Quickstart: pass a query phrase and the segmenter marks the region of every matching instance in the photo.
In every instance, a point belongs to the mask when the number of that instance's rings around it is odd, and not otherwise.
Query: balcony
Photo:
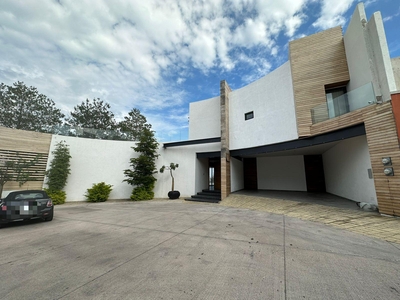
[[[371,82],[367,84],[340,96],[333,98],[331,94],[327,95],[327,99],[326,103],[316,106],[311,109],[312,123],[313,124],[319,123],[342,115],[361,108],[371,105],[376,103],[376,99],[372,84]]]

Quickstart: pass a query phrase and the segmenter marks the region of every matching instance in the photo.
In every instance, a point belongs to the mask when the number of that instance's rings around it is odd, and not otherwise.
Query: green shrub
[[[46,172],[48,188],[53,191],[61,191],[66,185],[68,176],[70,173],[70,161],[71,157],[69,147],[64,140],[56,144],[54,152],[52,150],[53,157],[49,168]]]
[[[85,196],[89,202],[103,202],[107,200],[112,190],[112,185],[109,185],[103,182],[95,184],[93,184],[92,188],[87,189],[87,194],[86,192]]]
[[[54,190],[44,189],[45,191],[52,200],[53,204],[55,205],[64,204],[66,200],[66,192],[58,190]]]
[[[152,189],[148,189],[144,187],[140,186],[142,187],[135,187],[132,192],[131,196],[131,200],[136,201],[150,200],[154,198],[154,191],[153,193]]]

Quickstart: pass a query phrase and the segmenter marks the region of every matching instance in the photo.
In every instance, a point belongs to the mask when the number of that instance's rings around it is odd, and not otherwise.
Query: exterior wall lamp
[[[394,176],[394,172],[392,167],[386,167],[388,168],[384,168],[384,174],[387,176]]]
[[[382,164],[385,166],[384,170],[383,171],[386,176],[394,176],[394,171],[393,167],[386,167],[387,166],[392,166],[392,162],[391,157],[383,157],[382,160]]]
[[[391,157],[384,157],[383,159],[382,157],[382,162],[384,166],[388,166],[392,165]]]

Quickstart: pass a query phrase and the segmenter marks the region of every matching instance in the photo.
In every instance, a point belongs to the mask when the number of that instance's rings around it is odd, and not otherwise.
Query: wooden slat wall
[[[43,180],[41,181],[29,181],[25,183],[24,184],[22,187],[20,187],[18,182],[9,182],[5,184],[4,191],[24,190],[31,189],[38,190],[36,189],[41,190],[43,186]]]
[[[375,186],[380,212],[384,214],[400,216],[400,152],[395,121],[393,115],[391,102],[386,102],[383,104],[374,106],[366,112],[364,109],[364,119],[366,134],[374,177]],[[394,170],[394,176],[386,176],[383,172],[384,168],[382,161],[382,157],[391,157]]]
[[[45,170],[48,158],[52,134],[48,134],[0,127],[0,157],[3,159],[16,159],[17,156],[30,160],[39,154],[40,156],[39,162],[34,166],[31,169],[37,173],[31,177],[35,180],[26,182],[21,188],[17,182],[9,182],[4,185],[4,190],[35,189],[41,189],[43,184]]]
[[[330,85],[341,82],[348,82],[350,78],[349,75],[341,27],[336,27],[289,43],[291,68],[298,130],[299,137],[311,136],[310,127],[312,125],[311,108],[326,103],[325,89],[325,85]]]
[[[48,155],[43,153],[37,154],[39,153],[26,152],[6,150],[0,150],[0,160],[18,161],[19,157],[27,161],[31,161],[37,158],[37,163],[29,168],[31,175],[32,180],[37,181],[43,180],[45,173],[47,163]]]
[[[375,110],[375,106],[369,106],[364,108],[356,110],[334,118],[324,121],[320,123],[314,124],[311,126],[310,131],[311,135],[315,135],[335,130],[348,127],[354,125],[359,124],[364,122],[364,114],[372,110]]]
[[[30,152],[39,153],[43,153],[48,154],[52,135],[50,134],[28,131],[8,128],[4,127],[0,127],[0,150],[10,150]]]
[[[311,126],[311,134],[315,135],[326,132],[362,123],[365,123],[366,134],[369,150],[379,208],[381,213],[392,215],[400,216],[400,150],[397,130],[392,108],[391,102],[386,102],[379,105],[372,105],[346,114]],[[383,172],[384,167],[381,161],[383,157],[391,157],[392,159],[395,176],[386,176]]]

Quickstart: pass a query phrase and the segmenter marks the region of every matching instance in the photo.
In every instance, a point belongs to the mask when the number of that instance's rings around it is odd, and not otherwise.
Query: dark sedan
[[[44,190],[24,190],[22,191],[17,191],[9,193],[7,197],[0,200],[0,225],[5,223],[17,221],[35,219],[40,218],[46,221],[50,221],[53,219],[54,209],[52,201]]]

